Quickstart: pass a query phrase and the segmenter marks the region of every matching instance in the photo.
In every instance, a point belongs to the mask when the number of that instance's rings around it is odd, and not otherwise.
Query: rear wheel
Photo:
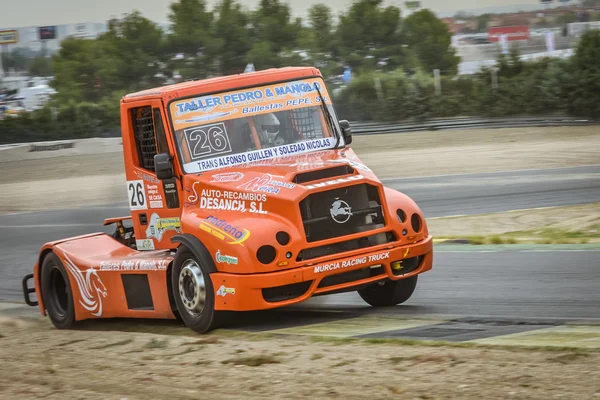
[[[222,320],[223,312],[215,311],[214,307],[215,301],[215,295],[212,282],[206,266],[213,262],[212,259],[205,260],[205,259],[198,260],[189,249],[181,245],[175,257],[173,264],[171,281],[173,294],[179,315],[186,325],[197,332],[204,333],[216,328]]]
[[[397,305],[403,303],[409,299],[415,290],[418,276],[416,275],[412,277],[395,281],[388,280],[383,285],[377,284],[368,287],[358,291],[359,294],[363,300],[373,307],[384,307]]]
[[[72,327],[75,321],[75,315],[73,301],[73,297],[67,273],[61,261],[54,253],[50,253],[44,259],[41,269],[41,282],[42,296],[45,307],[52,322],[57,329],[68,329]]]

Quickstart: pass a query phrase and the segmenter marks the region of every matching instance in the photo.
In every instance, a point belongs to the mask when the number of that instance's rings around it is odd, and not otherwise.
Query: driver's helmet
[[[280,129],[280,122],[276,116],[272,113],[268,113],[266,114],[262,114],[255,117],[256,127],[262,137],[269,141],[274,141],[279,133]]]

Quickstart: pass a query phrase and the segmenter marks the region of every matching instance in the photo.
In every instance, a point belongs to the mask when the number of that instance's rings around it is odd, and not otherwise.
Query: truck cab
[[[106,222],[118,224],[114,235],[85,237],[44,246],[34,272],[38,299],[45,301],[43,274],[45,254],[57,255],[53,263],[65,271],[65,278],[74,288],[73,320],[107,316],[173,318],[178,315],[191,328],[201,333],[216,327],[227,311],[243,311],[273,308],[300,302],[313,296],[355,290],[372,306],[392,306],[406,301],[415,290],[417,275],[432,268],[433,256],[432,240],[421,210],[408,196],[386,187],[349,147],[352,140],[349,122],[338,120],[321,73],[313,67],[276,69],[178,84],[125,95],[120,103],[127,198],[132,216]],[[98,300],[105,303],[100,315],[77,305],[82,287],[89,284],[75,275],[86,276],[91,268],[104,284]],[[132,228],[126,233],[122,220],[131,218]],[[145,259],[147,269],[138,268]]]

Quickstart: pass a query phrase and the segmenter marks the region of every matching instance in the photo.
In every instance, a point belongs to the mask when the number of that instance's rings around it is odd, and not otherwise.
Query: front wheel
[[[412,277],[395,281],[388,280],[383,285],[375,284],[357,292],[365,302],[374,307],[384,307],[397,305],[403,303],[409,299],[415,290],[418,276],[416,275]]]
[[[198,260],[188,248],[181,246],[178,250],[173,263],[172,274],[172,290],[179,315],[186,325],[198,333],[204,333],[216,328],[222,319],[223,313],[214,309],[215,301],[215,295],[213,285],[206,266],[213,261],[210,259],[204,259]]]

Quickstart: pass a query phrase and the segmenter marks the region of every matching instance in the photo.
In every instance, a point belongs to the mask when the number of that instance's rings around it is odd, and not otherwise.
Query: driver
[[[265,113],[267,114],[262,114],[255,117],[255,122],[256,128],[258,132],[261,143],[267,143],[273,146],[277,146],[285,144],[285,141],[283,137],[280,132],[281,125],[279,119],[272,113]]]

